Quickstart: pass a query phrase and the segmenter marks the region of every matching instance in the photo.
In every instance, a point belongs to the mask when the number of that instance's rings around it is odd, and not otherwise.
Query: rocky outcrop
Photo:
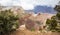
[[[36,15],[32,15],[28,18],[30,19],[27,19],[26,23],[26,27],[29,29],[32,29],[33,26],[33,29],[37,30],[41,30],[45,28],[45,26],[46,20],[51,18],[54,14],[48,14],[44,13],[46,14],[38,14],[35,16]]]

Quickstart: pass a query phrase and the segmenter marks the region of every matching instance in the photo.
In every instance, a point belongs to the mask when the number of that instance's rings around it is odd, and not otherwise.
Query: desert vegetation
[[[19,20],[17,19],[19,19],[18,15],[15,15],[10,9],[8,10],[0,11],[0,35],[9,35],[9,33],[15,30],[19,27]]]
[[[0,13],[0,35],[59,35],[60,31],[60,5],[56,5],[54,9],[57,11],[57,14],[55,15],[45,13],[44,15],[44,13],[42,14],[38,13],[40,14],[31,14],[24,12],[25,11],[21,8],[17,8],[17,10],[15,10],[15,7],[11,9],[6,10],[8,9],[5,10],[1,10]]]
[[[46,24],[48,25],[48,29],[51,31],[60,32],[60,5],[56,5],[56,7],[54,8],[57,12],[58,13],[50,18],[52,19],[47,19]]]

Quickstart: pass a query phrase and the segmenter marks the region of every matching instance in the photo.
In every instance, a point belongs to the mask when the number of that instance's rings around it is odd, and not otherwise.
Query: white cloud
[[[21,5],[20,3],[20,5],[25,9],[28,10],[29,9],[33,9],[34,7],[33,3],[31,2],[33,1],[25,0],[20,0]]]
[[[54,7],[58,2],[59,1],[60,1],[60,0],[4,0],[0,0],[0,3],[5,6],[13,6],[13,5],[17,6],[21,6],[25,9],[33,9],[35,5],[45,5]]]
[[[33,6],[40,5],[45,5],[54,7],[59,1],[60,0],[20,0],[21,3],[23,8],[26,9],[33,9],[35,7]]]
[[[27,10],[32,9],[35,7],[31,4],[21,4],[22,7]]]
[[[34,5],[44,5],[51,6],[55,6],[60,0],[35,0]]]
[[[12,0],[0,0],[0,3],[5,6],[7,6],[8,4],[8,7],[10,3],[11,5]]]

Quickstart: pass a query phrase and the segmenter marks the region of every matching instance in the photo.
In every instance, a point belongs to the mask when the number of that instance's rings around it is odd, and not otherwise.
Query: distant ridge
[[[29,12],[28,13],[30,12],[39,13],[46,13],[55,14],[56,12],[53,7],[43,6],[37,5],[39,6],[35,6],[33,10],[25,10],[25,12]]]
[[[53,13],[51,14],[55,13],[56,13],[56,12],[53,7],[43,6],[38,5],[34,7],[33,11],[36,13],[40,12],[45,13]]]

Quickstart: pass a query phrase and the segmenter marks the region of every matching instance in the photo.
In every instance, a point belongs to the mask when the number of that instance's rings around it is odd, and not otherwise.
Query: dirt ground
[[[43,33],[35,31],[34,32],[32,31],[33,32],[26,30],[21,31],[23,30],[18,30],[11,34],[12,35],[60,35],[60,33],[54,33],[56,32],[52,33],[50,32],[46,33]]]
[[[10,34],[13,35],[60,35],[60,33],[54,32],[46,32],[48,33],[42,32],[44,33],[37,31],[30,31],[23,27],[20,28],[16,31]]]

